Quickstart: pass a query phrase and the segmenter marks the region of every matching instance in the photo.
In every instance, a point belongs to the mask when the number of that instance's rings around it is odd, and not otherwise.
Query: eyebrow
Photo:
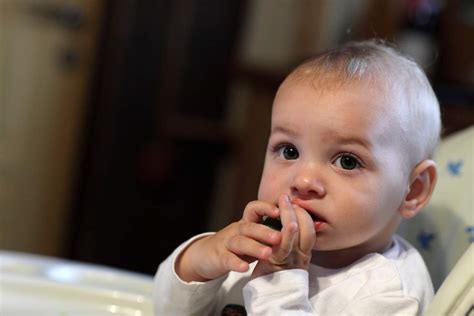
[[[336,131],[330,131],[322,135],[324,139],[328,138],[336,140],[336,142],[343,144],[354,144],[359,145],[368,149],[372,148],[372,144],[367,140],[365,138],[351,135],[342,134]]]
[[[286,134],[292,136],[296,136],[300,134],[295,130],[289,127],[278,125],[271,129],[271,133],[279,133]]]
[[[322,134],[323,139],[330,139],[334,140],[339,143],[347,145],[355,144],[370,149],[372,146],[370,142],[361,137],[350,135],[342,134],[339,132],[334,130],[330,130]],[[276,133],[280,133],[285,134],[291,136],[297,136],[300,134],[296,130],[289,127],[279,125],[272,128],[271,132],[272,134]]]

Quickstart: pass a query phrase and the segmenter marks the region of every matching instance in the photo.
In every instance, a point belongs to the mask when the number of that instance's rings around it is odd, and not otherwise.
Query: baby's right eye
[[[276,151],[278,154],[280,156],[286,160],[294,160],[298,158],[299,158],[299,153],[295,146],[294,146],[290,144],[282,144],[278,146],[277,145]]]

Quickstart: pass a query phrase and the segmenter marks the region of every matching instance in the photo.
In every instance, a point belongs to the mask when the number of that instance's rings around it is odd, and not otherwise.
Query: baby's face
[[[277,204],[278,196],[287,192],[294,203],[307,210],[313,217],[317,233],[317,240],[314,249],[323,251],[343,249],[356,247],[360,250],[377,251],[387,244],[393,231],[399,222],[398,210],[407,192],[409,179],[409,172],[403,161],[403,146],[393,118],[388,110],[393,102],[375,90],[361,84],[349,84],[330,92],[318,92],[307,83],[294,83],[286,81],[280,88],[273,105],[271,133],[259,190],[259,199]]]

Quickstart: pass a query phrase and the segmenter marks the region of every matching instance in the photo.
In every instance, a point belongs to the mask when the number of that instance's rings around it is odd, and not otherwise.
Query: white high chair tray
[[[151,294],[152,290],[152,277],[111,268],[46,257],[13,252],[0,251],[0,315],[6,316],[15,315],[55,315],[59,316],[86,315],[119,315],[142,316],[153,315]]]

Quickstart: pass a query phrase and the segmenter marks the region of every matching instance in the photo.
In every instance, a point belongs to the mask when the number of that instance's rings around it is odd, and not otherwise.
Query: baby
[[[438,142],[441,127],[439,105],[425,74],[415,63],[380,41],[352,42],[340,48],[325,52],[305,62],[294,70],[279,87],[273,105],[271,131],[257,200],[247,204],[241,219],[217,232],[198,235],[180,246],[161,264],[155,278],[154,298],[156,315],[421,315],[434,295],[429,274],[420,255],[410,244],[395,233],[402,219],[408,219],[416,216],[430,200],[437,179],[436,164],[431,158]],[[265,217],[280,218],[282,225],[281,231],[262,225]]]

